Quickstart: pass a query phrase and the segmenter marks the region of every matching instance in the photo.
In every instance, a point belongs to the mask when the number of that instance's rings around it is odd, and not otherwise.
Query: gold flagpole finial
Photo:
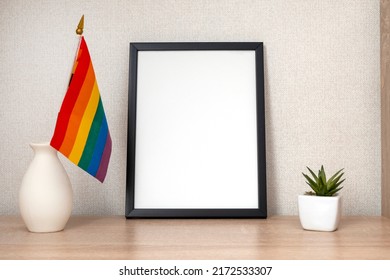
[[[84,15],[82,15],[82,16],[77,27],[76,32],[77,35],[81,35],[83,34],[84,24]]]

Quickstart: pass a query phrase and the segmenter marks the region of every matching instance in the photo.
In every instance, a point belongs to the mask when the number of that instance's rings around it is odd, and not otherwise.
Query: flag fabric
[[[103,182],[106,176],[112,148],[112,143],[104,110],[97,83],[92,63],[85,39],[81,36],[80,43],[74,64],[67,91],[59,112],[55,129],[50,145],[57,150],[78,166],[102,182]]]

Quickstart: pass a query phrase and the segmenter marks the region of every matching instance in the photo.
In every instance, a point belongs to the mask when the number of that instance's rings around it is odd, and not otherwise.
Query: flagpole
[[[79,35],[79,40],[75,55],[75,57],[74,61],[76,61],[77,57],[77,55],[80,45],[83,32],[84,26],[84,16],[83,14],[80,20],[76,30],[76,34]]]
[[[77,59],[78,52],[80,47],[82,37],[84,26],[84,15],[82,15],[82,16],[75,31],[78,36],[79,34],[79,39],[77,44],[77,48],[76,49],[71,71],[70,78],[72,77],[73,71],[74,70],[73,68]]]

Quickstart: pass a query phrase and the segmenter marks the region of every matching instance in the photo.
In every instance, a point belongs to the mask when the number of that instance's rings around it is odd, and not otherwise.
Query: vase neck
[[[30,143],[30,146],[33,150],[35,154],[39,154],[43,153],[48,154],[52,154],[56,155],[57,153],[57,151],[53,148],[51,147],[49,142],[44,142],[42,143]]]

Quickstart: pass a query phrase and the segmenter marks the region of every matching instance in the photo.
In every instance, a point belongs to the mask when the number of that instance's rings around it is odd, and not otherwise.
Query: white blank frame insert
[[[126,218],[235,218],[243,217],[266,218],[265,139],[263,50],[262,43],[131,43],[130,48],[130,63],[127,174],[126,199]]]

